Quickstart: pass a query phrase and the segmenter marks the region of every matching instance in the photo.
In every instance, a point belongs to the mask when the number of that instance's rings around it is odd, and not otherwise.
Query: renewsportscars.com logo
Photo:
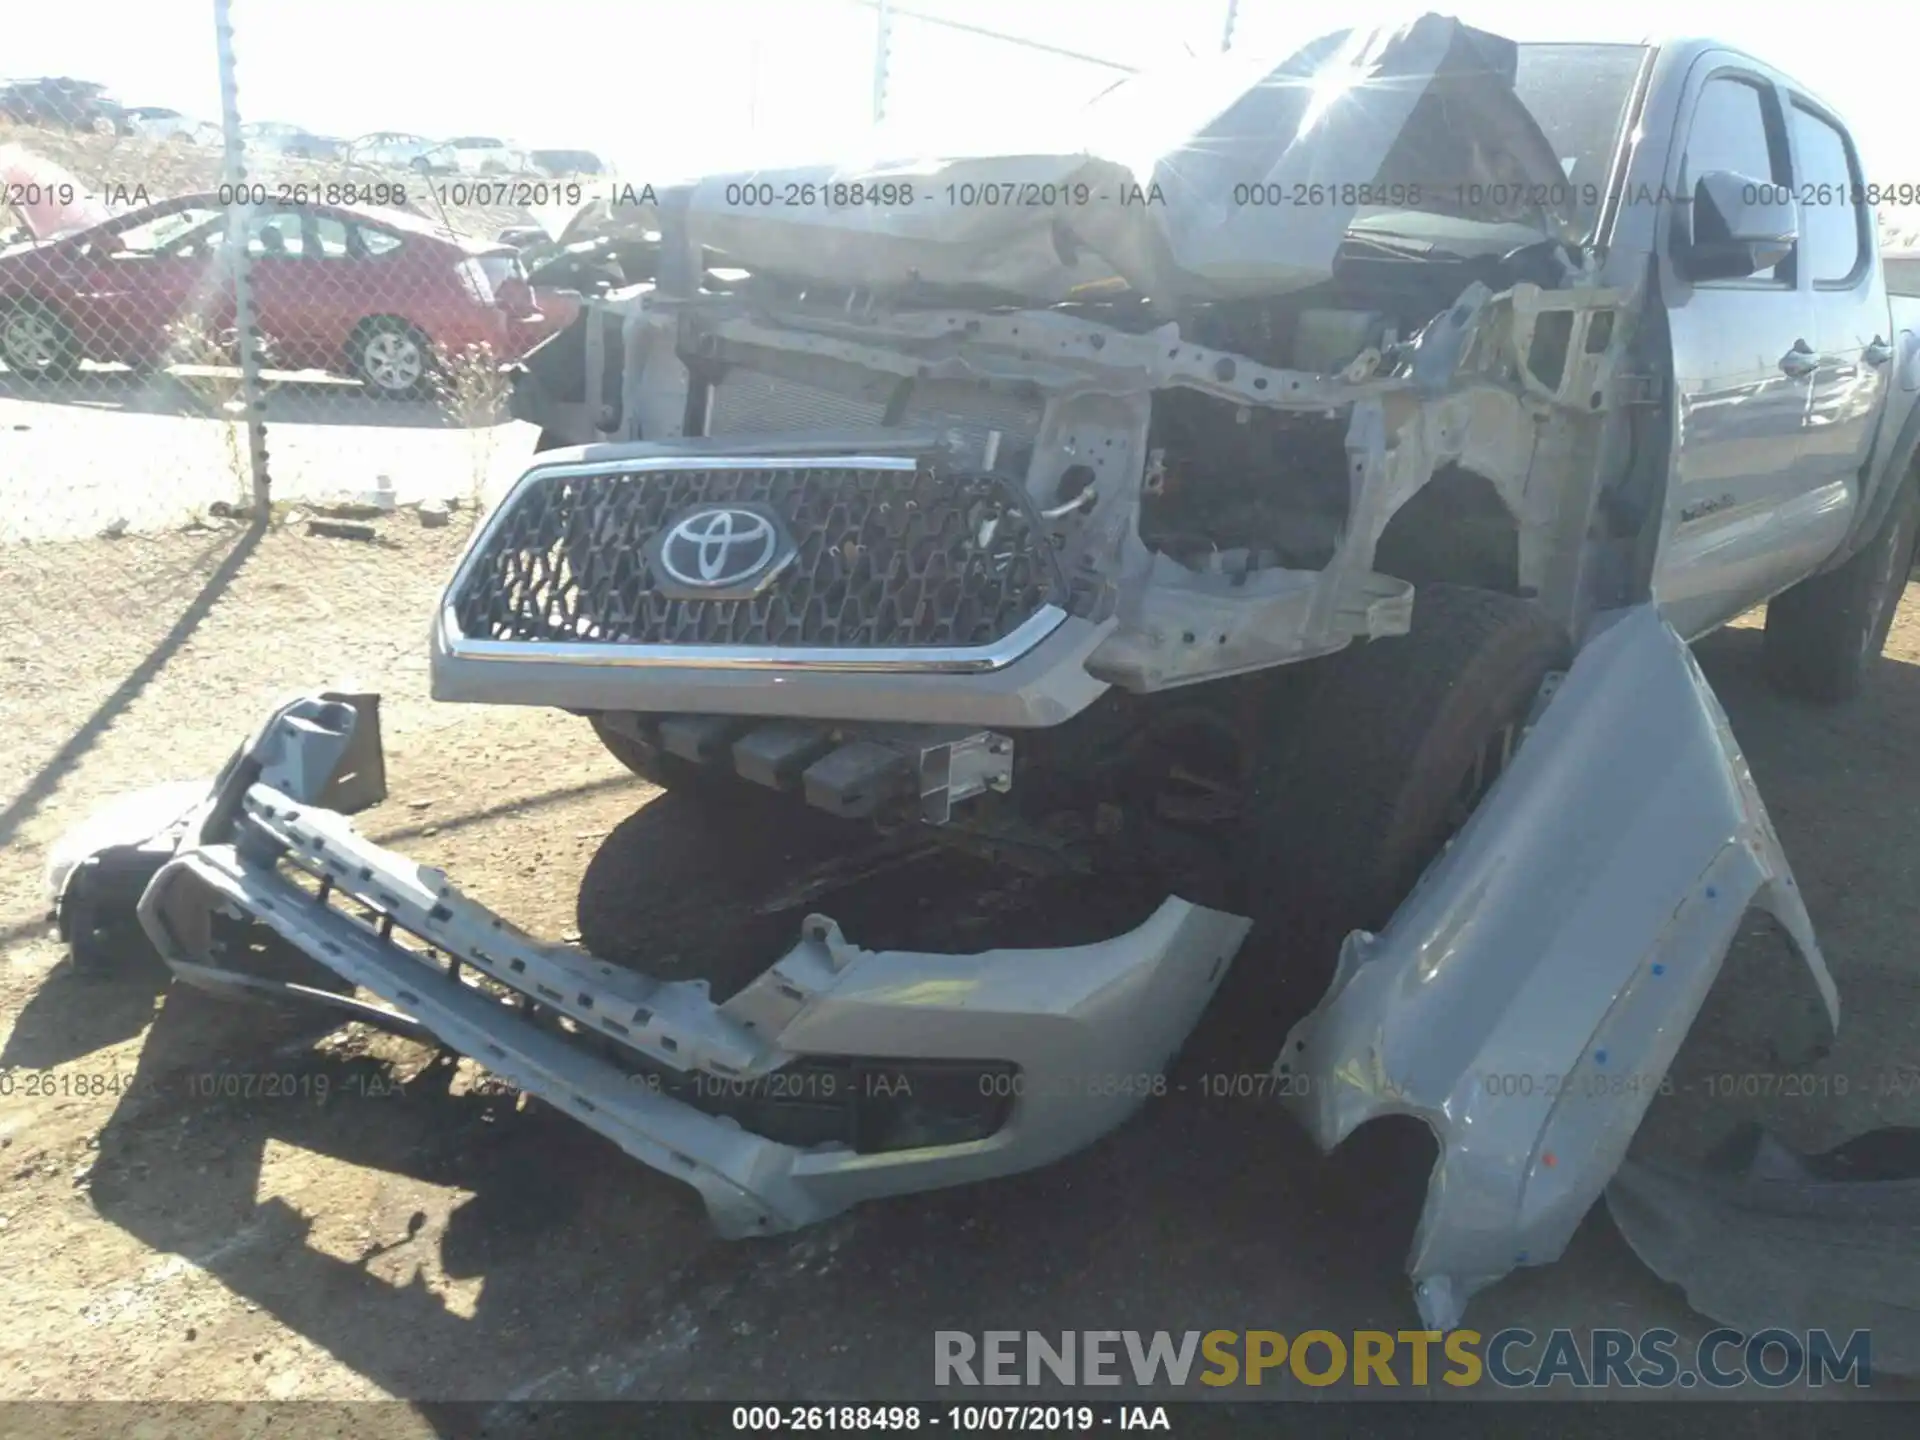
[[[1827,1331],[1715,1329],[1691,1344],[1667,1328],[1638,1332],[1601,1328],[1584,1334],[1558,1327],[1544,1335],[1511,1327],[1484,1337],[1479,1331],[1305,1331],[1292,1336],[1276,1331],[1147,1332],[1114,1330],[1046,1333],[1030,1331],[934,1332],[935,1385],[944,1386],[1239,1386],[1282,1385],[1423,1386],[1537,1388],[1565,1385],[1575,1389],[1821,1386],[1846,1383],[1861,1389],[1871,1385],[1871,1332],[1857,1329],[1840,1338]]]

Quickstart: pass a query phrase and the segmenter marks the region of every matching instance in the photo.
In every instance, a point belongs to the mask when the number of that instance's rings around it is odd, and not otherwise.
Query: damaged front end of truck
[[[784,793],[795,808],[1082,866],[1126,819],[1104,799],[1075,828],[1007,806],[1049,780],[1034,756],[1104,750],[1087,717],[1165,705],[1410,632],[1428,585],[1474,587],[1539,604],[1581,642],[1503,737],[1499,769],[1389,923],[1354,931],[1329,991],[1275,1062],[1310,1133],[1328,1147],[1377,1115],[1417,1114],[1441,1146],[1411,1269],[1427,1323],[1453,1325],[1470,1295],[1516,1266],[1553,1260],[1615,1171],[1652,1091],[1596,1082],[1534,1105],[1488,1096],[1486,1074],[1663,1070],[1751,904],[1778,915],[1833,1002],[1804,908],[1721,711],[1685,648],[1630,579],[1645,544],[1646,475],[1662,453],[1647,398],[1639,278],[1609,276],[1589,243],[1599,216],[1515,91],[1516,46],[1433,15],[1398,30],[1332,35],[1274,69],[1226,56],[1177,84],[1104,101],[1112,146],[712,179],[589,205],[559,239],[620,238],[657,273],[589,303],[574,328],[528,358],[515,401],[550,444],[478,528],[431,623],[433,697],[583,713],[634,767]],[[372,697],[314,693],[277,710],[213,784],[75,839],[53,875],[65,932],[83,944],[121,896],[179,977],[214,989],[273,989],[238,962],[230,928],[266,927],[332,978],[301,993],[444,1042],[697,1189],[726,1234],[783,1231],[868,1199],[1007,1174],[1058,1158],[1120,1124],[1147,1092],[1086,1078],[1160,1073],[1183,1044],[1255,922],[1199,879],[1130,932],[1094,944],[962,954],[863,950],[823,914],[806,917],[790,951],[729,998],[522,935],[430,871],[363,840],[345,817],[385,792]],[[845,1106],[778,1124],[713,1097],[797,1072],[836,1075]],[[867,1104],[874,1071],[917,1076],[924,1106]],[[1231,825],[1198,853],[1243,863]]]

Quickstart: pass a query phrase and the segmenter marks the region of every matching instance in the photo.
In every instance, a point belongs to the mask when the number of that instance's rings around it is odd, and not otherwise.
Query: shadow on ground
[[[0,847],[9,843],[26,820],[33,815],[113,723],[122,715],[186,644],[233,583],[266,534],[267,518],[261,515],[242,529],[216,535],[201,558],[203,562],[215,562],[208,574],[171,625],[23,787],[0,808]]]

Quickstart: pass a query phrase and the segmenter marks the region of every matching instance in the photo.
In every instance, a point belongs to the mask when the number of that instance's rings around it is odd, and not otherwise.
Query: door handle
[[[1804,340],[1800,340],[1779,360],[1778,367],[1783,373],[1793,378],[1802,378],[1812,373],[1818,364],[1818,359]]]
[[[1893,356],[1895,347],[1877,335],[1874,340],[1864,348],[1863,357],[1867,364],[1876,368],[1886,365]]]

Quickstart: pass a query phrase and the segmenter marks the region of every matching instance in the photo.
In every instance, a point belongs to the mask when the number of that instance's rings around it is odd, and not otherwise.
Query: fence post
[[[244,148],[241,136],[229,0],[213,0],[222,112],[223,144],[223,180],[228,198],[226,254],[231,265],[237,335],[253,505],[256,519],[265,522],[270,511],[270,486],[260,370],[259,340],[251,293],[247,227],[254,207],[248,202]]]
[[[872,79],[872,122],[877,125],[885,119],[890,65],[891,16],[889,0],[877,0],[875,44]]]

